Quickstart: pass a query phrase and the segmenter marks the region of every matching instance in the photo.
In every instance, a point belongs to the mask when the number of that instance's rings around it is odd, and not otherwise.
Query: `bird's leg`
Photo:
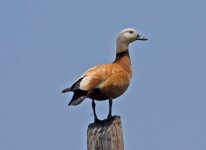
[[[109,99],[109,113],[107,117],[108,121],[109,120],[113,118],[112,113],[112,102],[113,104],[112,99]]]
[[[94,122],[96,123],[101,121],[97,118],[95,107],[96,107],[96,105],[94,101],[93,99],[92,102],[92,106],[94,117]]]

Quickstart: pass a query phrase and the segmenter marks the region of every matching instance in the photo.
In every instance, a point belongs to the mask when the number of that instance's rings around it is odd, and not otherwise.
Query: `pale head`
[[[129,44],[137,40],[147,40],[147,39],[139,35],[137,31],[135,29],[131,28],[127,28],[123,30],[119,33],[119,34],[117,38],[117,48],[116,53],[118,53],[116,54],[121,53],[129,50],[128,49]]]

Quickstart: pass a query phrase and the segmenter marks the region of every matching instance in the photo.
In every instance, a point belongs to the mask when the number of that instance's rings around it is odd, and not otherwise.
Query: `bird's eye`
[[[133,32],[134,31],[130,31],[128,32],[132,34]]]

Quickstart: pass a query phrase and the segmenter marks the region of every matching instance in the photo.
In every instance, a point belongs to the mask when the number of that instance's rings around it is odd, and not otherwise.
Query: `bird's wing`
[[[63,90],[62,93],[66,93],[67,92],[80,90],[87,91],[94,89],[94,88],[99,85],[98,84],[105,80],[106,76],[105,74],[104,76],[105,69],[105,65],[99,65],[95,66],[89,69],[80,77],[72,84],[72,86]]]
[[[131,79],[131,76],[127,75],[129,74],[119,72],[114,74],[113,74],[107,79],[98,86],[101,91],[101,89],[104,90],[102,89],[107,90],[111,90],[115,88],[117,89],[120,88],[127,86],[128,86],[129,83]]]
[[[80,88],[83,90],[90,90],[98,88],[99,89],[112,89],[110,86],[114,88],[115,87],[123,87],[128,85],[131,79],[131,75],[129,74],[123,69],[119,65],[115,64],[103,64],[105,65],[100,65],[93,67],[85,72],[84,74],[84,78],[81,80],[80,84]]]
[[[113,98],[112,99],[117,97],[124,93],[128,87],[131,79],[131,75],[129,74],[123,69],[117,65],[105,65],[100,67],[96,70],[95,68],[93,71],[91,69],[89,72],[85,73],[86,76],[81,80],[80,84],[80,88],[83,90],[87,90],[87,91],[91,90],[96,89],[103,95],[104,95],[109,98]]]
[[[84,76],[81,80],[81,82],[79,82],[79,87],[82,91],[83,90],[87,91],[92,90],[98,87],[100,83],[101,84],[104,81],[110,76],[111,76],[112,73],[108,71],[109,64],[104,64],[102,65],[98,65],[91,68],[86,71],[83,75]]]
[[[114,66],[114,64],[104,64],[102,65],[98,65],[91,68],[86,71],[81,77],[77,79],[71,87],[70,90],[71,91],[79,90],[88,91],[92,90],[96,88],[108,86],[107,85],[112,83],[109,82],[113,81],[115,83],[119,82],[119,81],[122,77],[123,76],[124,78],[124,75],[122,72],[122,69],[118,66]]]

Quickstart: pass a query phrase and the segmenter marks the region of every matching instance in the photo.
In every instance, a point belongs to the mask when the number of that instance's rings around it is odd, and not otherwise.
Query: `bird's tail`
[[[70,92],[71,90],[71,88],[67,88],[63,90],[62,89],[62,93]]]
[[[88,97],[88,92],[86,91],[80,90],[76,90],[72,92],[74,92],[74,94],[69,104],[68,103],[69,106],[72,105],[74,106],[80,104],[84,99]]]

